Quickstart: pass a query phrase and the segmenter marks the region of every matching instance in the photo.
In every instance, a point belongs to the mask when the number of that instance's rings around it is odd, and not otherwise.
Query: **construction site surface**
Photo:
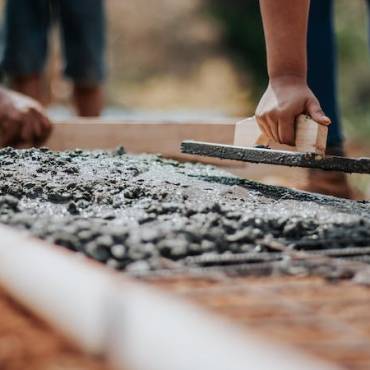
[[[370,368],[370,317],[369,313],[370,293],[370,202],[358,202],[294,191],[287,188],[270,186],[238,177],[225,170],[206,164],[181,162],[152,154],[127,154],[125,146],[110,150],[70,150],[59,152],[44,148],[20,150],[5,148],[0,151],[0,222],[49,243],[51,248],[65,248],[76,258],[82,257],[82,261],[95,260],[143,284],[185,299],[232,322],[242,329],[251,330],[267,340],[281,343],[339,368],[358,369]],[[73,357],[78,349],[58,339],[49,339],[45,351],[57,361],[64,356]],[[92,369],[103,366],[99,359],[86,358],[80,353],[81,368]],[[38,326],[17,315],[10,313],[21,327],[29,326],[25,333]],[[22,369],[22,362],[10,360],[14,354],[1,354],[11,369]],[[25,351],[23,356],[37,368],[40,355]],[[41,338],[53,338],[58,335],[51,329],[36,329]],[[12,304],[4,292],[0,303],[10,312]],[[225,123],[223,141],[227,144],[229,132]],[[176,143],[182,142],[182,136],[177,134]],[[180,157],[179,149],[171,157]],[[50,142],[57,142],[55,135]],[[16,330],[9,326],[9,332]]]

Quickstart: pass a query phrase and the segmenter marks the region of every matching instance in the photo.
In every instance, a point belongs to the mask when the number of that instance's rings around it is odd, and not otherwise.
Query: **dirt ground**
[[[7,293],[4,289],[0,288],[0,368],[3,370],[107,370],[108,368],[101,359],[95,358],[85,355],[65,339],[55,332],[31,313],[16,303]]]
[[[370,316],[369,312],[370,296],[370,289],[346,281],[338,282],[330,282],[321,278],[304,277],[234,278],[230,279],[220,278],[192,278],[180,276],[174,277],[150,279],[149,283],[174,293],[231,320],[238,325],[279,343],[292,346],[321,359],[337,365],[344,369],[355,369],[362,370],[370,368]]]

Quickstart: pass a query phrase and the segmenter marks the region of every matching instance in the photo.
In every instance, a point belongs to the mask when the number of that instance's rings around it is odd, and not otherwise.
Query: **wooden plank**
[[[113,149],[121,145],[130,153],[140,153],[161,154],[165,157],[189,161],[199,161],[199,158],[182,154],[180,150],[181,142],[188,139],[197,140],[205,140],[216,143],[232,144],[234,136],[235,120],[230,120],[207,122],[202,121],[196,122],[168,121],[115,121],[91,119],[76,119],[56,122],[52,135],[45,145],[53,150],[86,149]],[[213,164],[240,168],[241,164],[210,159],[203,160],[203,162]]]
[[[276,150],[282,150],[307,153],[306,152],[319,154],[323,156],[325,155],[328,128],[317,123],[305,115],[301,115],[297,118],[296,127],[296,145],[294,146],[282,145],[271,140],[261,133],[255,117],[251,117],[241,121],[236,124],[235,130],[234,145],[242,147],[254,147],[256,144],[268,146]]]
[[[241,147],[203,142],[195,141],[183,141],[181,148],[184,153],[188,153],[194,155],[206,156],[246,162],[251,163],[283,166],[319,169],[329,171],[337,171],[350,174],[355,173],[366,174],[370,174],[370,158],[357,158],[330,156],[324,157],[318,154],[287,151],[248,147]]]

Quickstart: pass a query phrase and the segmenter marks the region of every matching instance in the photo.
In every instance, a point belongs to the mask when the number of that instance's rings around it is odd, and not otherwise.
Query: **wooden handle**
[[[273,149],[315,153],[324,156],[325,154],[328,131],[328,127],[319,124],[306,115],[301,115],[297,118],[296,125],[296,135],[295,146],[290,146],[279,144],[268,138],[263,133],[262,135],[255,117],[248,118],[237,123],[235,129],[234,145],[239,146],[250,147],[257,144],[271,147]]]

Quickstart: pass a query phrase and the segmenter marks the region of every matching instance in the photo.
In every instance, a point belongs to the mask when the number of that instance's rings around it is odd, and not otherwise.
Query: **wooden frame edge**
[[[125,121],[94,119],[74,119],[70,121],[59,121],[55,123],[54,129],[45,146],[53,150],[72,150],[76,148],[90,150],[98,149],[109,150],[122,146],[130,153],[137,153],[160,154],[165,157],[185,161],[194,161],[217,165],[232,167],[243,167],[246,165],[237,162],[191,156],[182,154],[180,150],[180,145],[182,141],[189,139],[201,141],[205,140],[217,143],[232,144],[234,136],[235,124],[233,120],[215,121],[152,121],[130,120]]]

